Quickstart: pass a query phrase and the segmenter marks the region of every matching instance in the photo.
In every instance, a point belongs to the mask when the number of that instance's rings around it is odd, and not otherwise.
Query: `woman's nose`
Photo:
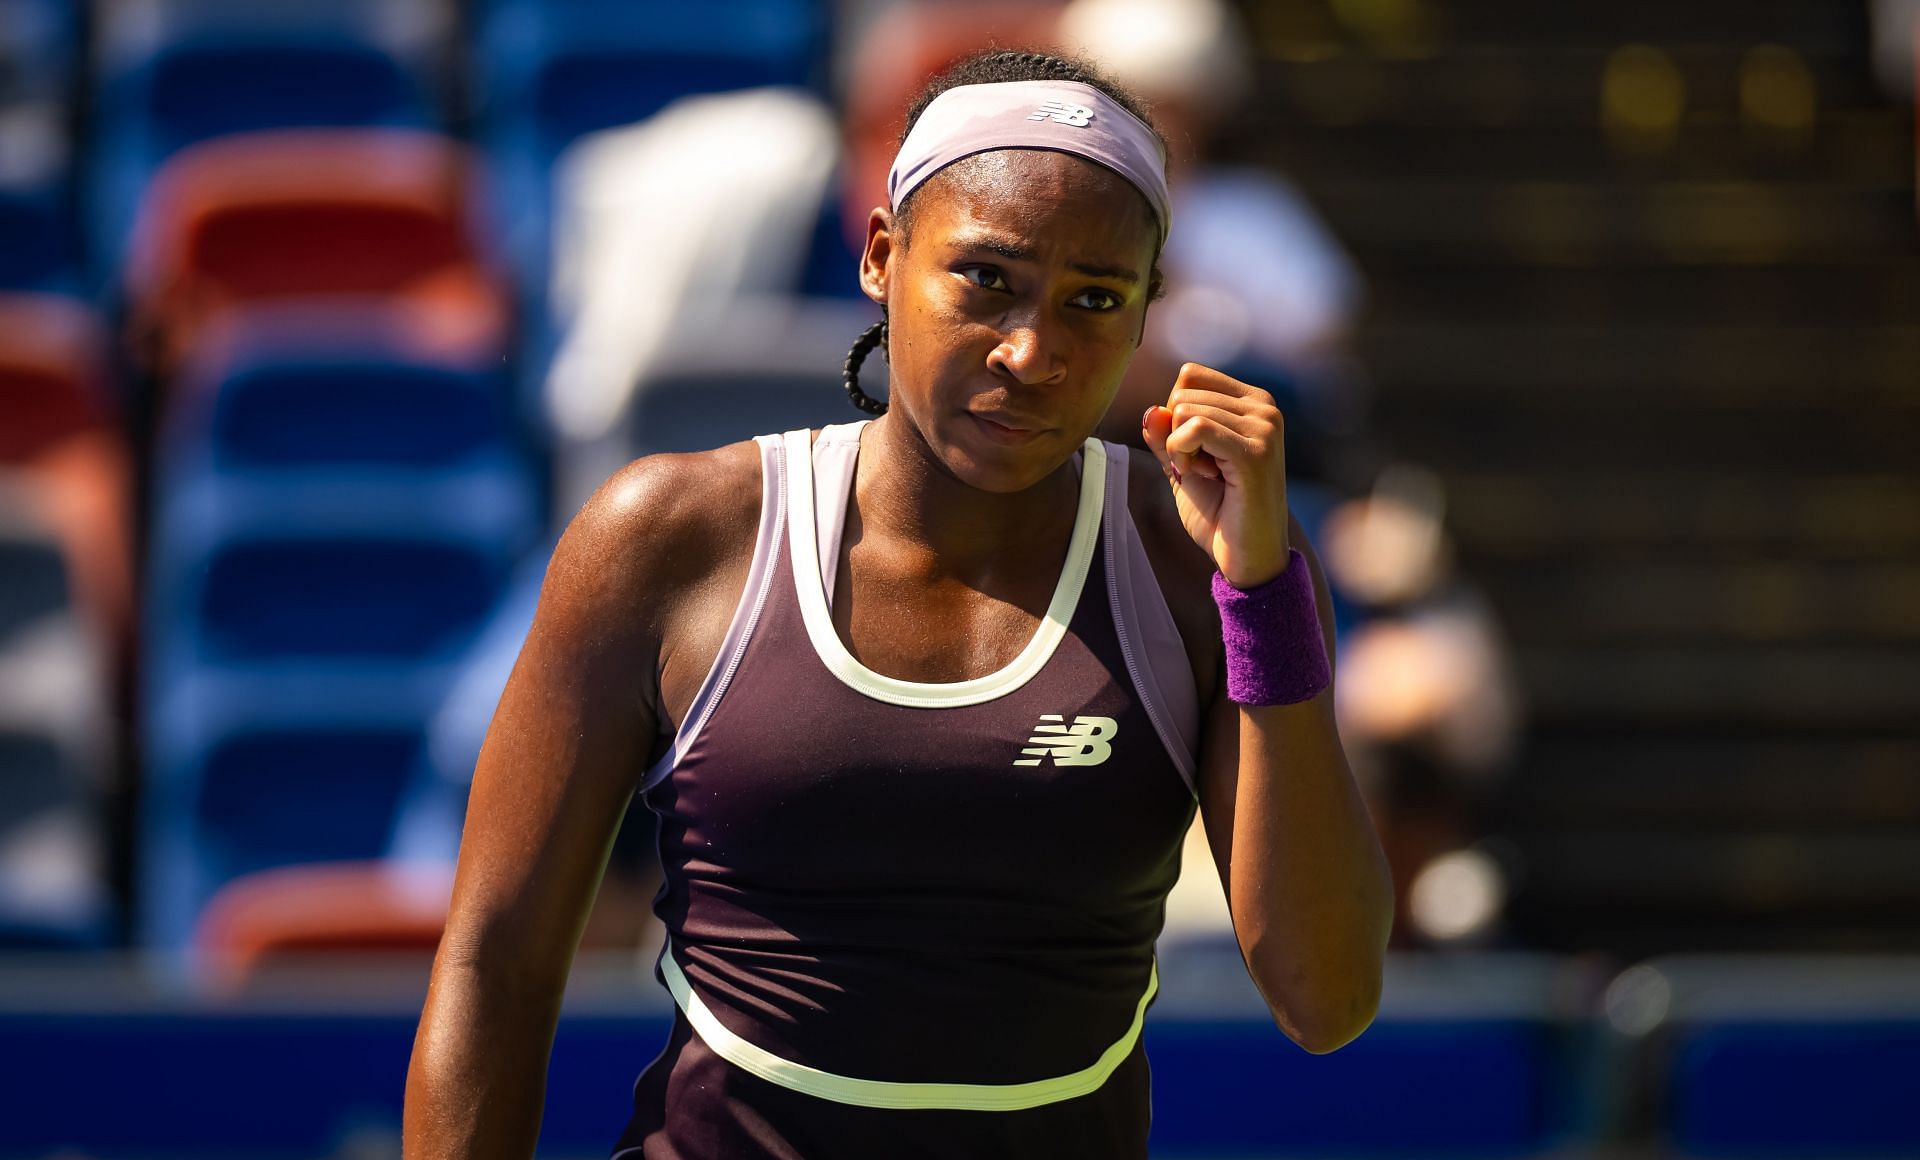
[[[1035,319],[1013,320],[1000,341],[988,354],[988,366],[1009,375],[1024,385],[1044,385],[1064,378],[1066,367],[1055,342],[1049,340],[1039,320]]]

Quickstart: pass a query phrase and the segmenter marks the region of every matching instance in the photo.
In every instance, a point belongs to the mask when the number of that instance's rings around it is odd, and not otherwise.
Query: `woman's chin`
[[[1057,431],[1042,431],[1013,442],[974,432],[965,432],[969,436],[951,440],[940,456],[950,472],[963,482],[980,490],[1003,494],[1025,491],[1044,481],[1069,459],[1078,444],[1067,446],[1065,437]]]

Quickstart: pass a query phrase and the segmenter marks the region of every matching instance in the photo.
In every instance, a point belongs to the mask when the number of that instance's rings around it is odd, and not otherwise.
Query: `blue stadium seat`
[[[481,131],[496,172],[496,208],[503,218],[509,250],[529,285],[543,286],[550,204],[549,171],[562,150],[583,133],[645,119],[681,95],[772,85],[824,86],[827,12],[812,0],[727,0],[695,6],[657,1],[547,4],[536,0],[501,0],[485,18],[478,58],[484,82]]]
[[[498,371],[407,355],[369,339],[323,352],[312,334],[282,349],[265,340],[214,351],[177,384],[183,392],[156,450],[151,635],[160,664],[380,656],[413,661],[443,660],[459,651],[486,616],[512,562],[531,544],[543,524],[528,466],[512,440],[504,385]]]
[[[534,0],[502,3],[488,18],[481,50],[486,79],[485,110],[489,139],[506,149],[525,152],[543,165],[551,162],[568,143],[586,132],[641,120],[681,95],[772,85],[818,85],[822,80],[825,22],[817,5],[793,0],[727,0],[696,6],[662,3],[547,4]]]
[[[365,666],[355,672],[283,671],[265,679],[257,669],[176,666],[167,689],[155,697],[148,732],[148,788],[143,804],[138,936],[145,945],[160,953],[163,971],[193,970],[187,954],[199,914],[220,886],[240,875],[283,865],[381,857],[389,845],[396,805],[421,752],[424,722],[438,696],[445,672],[402,665]]]
[[[472,631],[490,605],[499,577],[488,556],[467,544],[412,537],[262,537],[231,541],[216,548],[205,561],[206,572],[194,613],[202,647],[211,657],[239,661],[291,655],[314,657],[389,655],[400,658],[440,652]]]
[[[177,46],[121,79],[115,93],[115,112],[142,118],[151,146],[166,153],[183,145],[226,133],[285,127],[354,125],[419,126],[431,123],[431,102],[420,84],[396,59],[377,47],[348,40],[326,41],[305,38],[280,42],[249,37],[200,41]]]
[[[166,499],[155,522],[141,691],[149,710],[144,740],[153,792],[143,823],[147,834],[140,931],[157,946],[184,955],[201,905],[233,875],[291,862],[376,857],[384,851],[396,801],[419,758],[420,733],[475,633],[484,625],[512,564],[538,524],[527,489],[497,474],[451,473],[435,478],[296,470],[206,475]]]
[[[149,854],[143,881],[154,893],[142,906],[142,936],[178,956],[185,954],[200,910],[218,887],[240,874],[291,863],[380,857],[386,852],[398,800],[420,762],[423,731],[472,639],[488,620],[507,575],[536,522],[528,494],[496,473],[396,482],[391,475],[296,470],[206,475],[169,499],[156,523],[143,691],[151,711],[146,740],[153,793],[145,819]]]
[[[531,498],[523,487],[496,474],[455,474],[422,482],[326,473],[289,472],[279,477],[206,478],[165,499],[155,521],[149,585],[149,690],[164,691],[164,674],[179,664],[309,663],[377,659],[418,664],[442,663],[459,654],[486,616],[512,564],[537,529]]]
[[[70,151],[64,109],[54,101],[40,101],[10,107],[6,93],[9,71],[19,69],[21,62],[6,60],[4,45],[0,45],[0,117],[0,291],[79,293],[83,288],[71,203],[73,194]],[[0,0],[0,23],[9,18],[5,0]]]
[[[349,353],[333,360],[307,359],[239,368],[220,389],[209,433],[211,455],[219,466],[238,470],[322,465],[456,466],[477,461],[506,462],[511,452],[511,429],[505,410],[505,385],[496,374],[382,360]]]
[[[413,861],[452,863],[457,854],[473,772],[491,720],[533,621],[557,534],[524,558],[486,626],[459,663],[459,671],[428,724],[427,743],[422,762],[410,782],[396,825],[392,856]]]
[[[472,640],[489,620],[507,576],[544,526],[535,487],[510,425],[500,371],[414,352],[370,315],[359,332],[300,326],[345,316],[291,312],[254,317],[207,346],[174,385],[180,392],[157,442],[143,673],[153,804],[142,821],[147,845],[140,927],[175,967],[186,965],[197,915],[219,887],[237,876],[285,864],[383,857],[401,794],[421,760],[423,730]]]
[[[218,837],[233,871],[356,855],[376,856],[386,844],[388,809],[365,807],[390,805],[398,773],[412,761],[420,739],[405,723],[362,724],[353,730],[334,720],[323,723],[270,727],[257,722],[244,733],[225,738],[206,751],[195,815],[204,834]]]
[[[79,265],[66,188],[58,183],[26,187],[0,186],[0,291],[72,293],[80,290]]]
[[[160,163],[185,145],[227,134],[292,126],[437,128],[443,120],[431,85],[414,67],[384,47],[345,33],[255,29],[243,31],[195,31],[105,73],[98,88],[94,149],[96,178],[89,224],[96,262],[111,267],[122,255],[142,188]]]
[[[293,315],[289,320],[230,329],[226,343],[204,350],[177,381],[158,456],[164,487],[177,485],[182,472],[209,471],[234,473],[300,470],[491,471],[522,478],[527,472],[507,381],[499,363],[446,359],[408,350],[403,335],[381,336],[377,326],[382,316],[335,315],[293,310],[255,313]],[[322,324],[301,325],[304,316]]]

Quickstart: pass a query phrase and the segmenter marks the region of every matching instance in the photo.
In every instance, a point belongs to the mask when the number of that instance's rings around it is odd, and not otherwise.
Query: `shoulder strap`
[[[1198,695],[1184,643],[1130,514],[1128,499],[1130,448],[1109,441],[1106,514],[1106,568],[1113,619],[1135,688],[1171,759],[1197,799],[1196,773],[1200,731]]]
[[[768,594],[776,568],[786,517],[788,487],[777,434],[754,437],[761,455],[762,501],[753,557],[745,585],[733,611],[725,638],[667,750],[644,775],[638,792],[644,792],[671,772],[699,734],[723,695],[745,651]]]
[[[837,578],[838,550],[844,529],[852,478],[859,450],[860,431],[871,420],[857,420],[822,428],[812,450],[815,532],[822,584],[830,608]]]

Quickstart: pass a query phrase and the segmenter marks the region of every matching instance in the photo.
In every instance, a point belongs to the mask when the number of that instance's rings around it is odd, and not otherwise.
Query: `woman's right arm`
[[[475,768],[447,923],[435,959],[406,1084],[403,1131],[405,1160],[527,1160],[534,1155],[542,1113],[547,1065],[565,983],[618,830],[646,765],[659,719],[656,673],[664,619],[680,594],[696,583],[704,552],[685,548],[701,520],[682,456],[640,459],[610,478],[573,519],[554,550],[530,630],[495,711]]]

